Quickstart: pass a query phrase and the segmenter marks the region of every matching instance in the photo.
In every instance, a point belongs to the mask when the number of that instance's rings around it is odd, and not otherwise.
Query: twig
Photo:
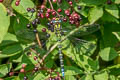
[[[70,36],[82,28],[86,26],[90,26],[93,25],[94,27],[94,24],[89,25],[91,24],[87,25],[89,24],[85,24],[83,25],[82,25],[78,28],[77,28],[72,31],[67,35],[61,39],[61,43],[62,42]],[[57,43],[50,48],[50,49],[43,57],[40,61],[41,64],[47,56],[58,46],[59,42],[55,42]]]
[[[49,1],[50,5],[52,10],[54,10],[53,6],[50,0]]]
[[[52,4],[50,0],[49,0],[49,4],[50,4],[52,10],[56,12],[56,13],[59,17],[61,16],[63,15],[61,15],[56,11],[54,9]]]
[[[41,49],[42,47],[42,45],[40,40],[39,37],[38,33],[36,33],[36,37],[38,44],[40,47]]]

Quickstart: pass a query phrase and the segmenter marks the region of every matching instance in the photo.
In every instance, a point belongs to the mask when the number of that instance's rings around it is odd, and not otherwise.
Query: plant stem
[[[36,37],[38,44],[40,47],[41,49],[42,47],[42,45],[40,40],[39,37],[38,33],[36,33]]]

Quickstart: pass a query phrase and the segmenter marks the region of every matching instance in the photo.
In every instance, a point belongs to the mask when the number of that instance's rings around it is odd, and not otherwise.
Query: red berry
[[[75,13],[74,12],[73,17],[78,17],[78,15],[79,14]]]
[[[43,5],[41,5],[41,9],[44,9],[46,7]]]
[[[25,68],[26,66],[26,64],[22,64],[22,68]]]
[[[61,9],[56,10],[60,13],[61,11],[62,13],[62,9]]]
[[[46,18],[49,18],[50,14],[49,16],[49,13],[46,13]]]
[[[56,20],[56,18],[54,17],[51,19]]]
[[[43,27],[42,32],[46,32],[46,28],[44,28]]]
[[[30,12],[31,10],[31,8],[27,8],[27,11]]]
[[[69,20],[72,20],[73,19],[71,15],[69,18]]]
[[[72,5],[72,1],[69,1],[69,4]]]
[[[69,14],[71,12],[69,10],[65,10],[65,14]]]
[[[20,2],[18,1],[16,1],[15,4],[17,6],[19,6]]]
[[[40,17],[43,18],[44,18],[44,16],[41,12]]]
[[[23,68],[19,71],[22,73],[26,72],[25,71]]]
[[[38,59],[35,55],[34,58],[35,61]]]
[[[9,76],[13,76],[14,74],[14,72],[9,72]]]
[[[62,20],[65,22],[67,22],[67,19],[65,18]]]
[[[53,10],[52,15],[55,16],[56,14],[55,10],[54,12]]]
[[[58,2],[56,1],[58,0],[53,0],[54,3]]]
[[[47,13],[50,13],[51,11],[51,9],[47,9]]]
[[[71,13],[69,13],[65,15],[67,15],[69,18],[70,14]]]
[[[1,3],[5,0],[0,0],[0,4]]]

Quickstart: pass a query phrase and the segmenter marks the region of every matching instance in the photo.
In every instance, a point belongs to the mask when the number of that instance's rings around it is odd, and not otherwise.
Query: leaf
[[[115,0],[116,5],[117,4],[120,4],[120,0]]]
[[[20,53],[22,50],[22,48],[20,44],[16,44],[14,45],[8,46],[4,48],[0,54],[0,58],[4,58],[13,56]]]
[[[16,0],[14,0],[12,3],[12,8],[20,14],[28,19],[31,19],[32,21],[31,17],[32,13],[28,13],[27,10],[27,8],[34,8],[34,3],[30,0],[21,0],[19,6],[16,6],[15,3]],[[33,19],[35,17],[34,13],[33,15]]]
[[[101,7],[93,7],[95,8],[91,8],[89,12],[89,17],[88,18],[91,24],[93,24],[95,22],[103,16],[103,8]]]
[[[75,77],[70,75],[71,76],[65,76],[65,80],[76,80],[76,78]]]
[[[108,22],[114,22],[119,23],[118,19],[111,15],[107,12],[104,12],[104,14],[101,19],[103,20],[101,21]]]
[[[108,47],[103,49],[102,49],[99,54],[100,54],[100,57],[105,61],[110,61],[114,59],[118,56],[117,52],[113,49],[115,48]]]
[[[72,75],[83,74],[83,71],[76,67],[72,66],[65,66],[65,75]]]
[[[101,73],[100,73],[96,75],[94,75],[95,80],[109,80],[108,77],[108,73],[107,72],[103,72]]]
[[[116,5],[112,4],[114,5],[105,5],[105,10],[113,16],[117,18],[119,18],[119,11]]]
[[[91,74],[89,74],[84,76],[79,80],[93,80],[93,78]]]
[[[76,49],[72,47],[74,46],[70,45],[66,50],[62,50],[64,51],[62,52],[70,58],[72,58],[75,63],[82,68],[84,68],[84,70],[88,71],[86,72],[93,71],[99,69],[99,66],[98,61],[94,61],[89,57],[85,55],[81,55],[80,53],[76,53],[74,50]]]
[[[115,76],[114,75],[110,75],[110,80],[116,80]]]
[[[12,64],[3,64],[1,65],[0,66],[0,77],[3,77],[7,75],[7,74],[10,70],[12,66]]]
[[[6,34],[8,30],[10,23],[10,18],[11,17],[7,16],[7,12],[6,9],[3,4],[0,3],[0,44]]]
[[[88,6],[88,5],[91,6],[103,4],[106,0],[82,0],[82,2]]]
[[[3,39],[2,43],[1,43],[0,47],[4,46],[8,46],[17,42],[18,42],[18,41],[15,35],[10,33],[7,33]]]

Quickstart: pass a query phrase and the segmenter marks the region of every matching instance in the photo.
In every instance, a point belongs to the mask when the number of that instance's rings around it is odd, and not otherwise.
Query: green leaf
[[[10,22],[10,18],[11,17],[7,16],[7,12],[6,9],[3,4],[0,3],[0,44],[6,34],[8,30]]]
[[[65,75],[72,75],[83,74],[83,71],[77,68],[78,67],[70,66],[65,66]]]
[[[118,55],[114,48],[108,47],[103,49],[102,49],[99,54],[100,54],[100,57],[105,61],[110,61],[116,58]]]
[[[71,76],[65,76],[65,80],[76,80],[76,78],[75,77],[70,75]]]
[[[95,8],[91,8],[89,12],[89,17],[88,18],[91,24],[92,24],[97,21],[97,20],[103,16],[103,8],[101,7],[93,7]]]
[[[46,79],[45,75],[41,74],[43,73],[39,73],[33,78],[35,79],[29,79],[32,80],[45,80]]]
[[[118,7],[114,4],[112,5],[105,5],[105,10],[113,16],[117,18],[119,18],[119,12]]]
[[[14,0],[12,3],[12,8],[20,14],[27,18],[28,19],[30,19],[32,14],[33,13],[28,13],[27,10],[27,8],[34,8],[34,3],[30,0],[21,0],[19,6],[16,6],[15,3],[16,0]],[[33,16],[35,16],[34,13]]]
[[[8,33],[7,33],[3,39],[2,43],[1,43],[0,47],[4,46],[8,46],[17,42],[18,42],[17,38],[14,34]]]
[[[115,0],[116,5],[117,4],[120,4],[120,0]]]
[[[63,50],[63,53],[66,55],[70,58],[72,57],[72,58],[76,64],[80,66],[82,68],[84,68],[87,72],[92,71],[99,69],[99,65],[98,61],[94,61],[89,57],[85,55],[81,55],[81,54],[77,52],[77,54],[75,49],[71,44],[67,49]],[[79,49],[78,51],[80,51]]]
[[[110,80],[116,80],[116,77],[114,75],[110,75]]]
[[[79,80],[93,80],[93,78],[91,74],[89,74],[84,76]]]
[[[96,75],[94,75],[95,80],[109,80],[108,77],[108,73],[107,72],[103,72],[101,73],[100,73]]]
[[[107,12],[104,12],[104,14],[101,19],[103,20],[101,21],[108,22],[114,22],[119,23],[118,19],[115,17],[111,15]]]
[[[91,6],[103,4],[106,0],[82,0],[82,2],[88,6]]]
[[[13,56],[20,53],[22,50],[22,48],[20,44],[16,44],[14,45],[8,46],[4,48],[0,54],[0,58],[4,58],[8,57]]]
[[[7,74],[10,70],[12,66],[12,64],[3,64],[1,65],[0,66],[0,77],[3,77],[7,75]]]

